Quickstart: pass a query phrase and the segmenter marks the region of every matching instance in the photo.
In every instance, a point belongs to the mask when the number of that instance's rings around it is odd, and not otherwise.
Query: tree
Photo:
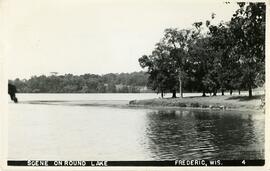
[[[165,33],[163,39],[170,52],[170,57],[173,64],[173,67],[176,73],[178,73],[179,89],[181,99],[183,96],[183,83],[185,79],[186,75],[186,70],[185,72],[187,61],[188,63],[188,45],[191,40],[191,31],[186,29],[179,30],[176,28],[168,28],[170,29],[165,29]]]
[[[148,86],[158,93],[162,93],[161,94],[162,99],[164,94],[165,93],[167,84],[166,81],[166,76],[164,72],[160,67],[160,63],[163,61],[160,59],[158,61],[159,56],[154,56],[155,52],[153,52],[152,55],[146,56],[148,55],[144,55],[140,58],[139,59],[140,66],[143,68],[147,68],[148,69],[147,72],[149,73],[148,82]]]
[[[225,89],[227,89],[231,90],[235,88],[234,83],[234,79],[240,79],[238,74],[236,73],[242,73],[235,69],[237,69],[236,65],[237,61],[237,55],[231,53],[231,48],[234,46],[233,43],[232,35],[229,28],[229,24],[227,23],[221,23],[216,26],[217,25],[210,25],[210,22],[208,26],[209,30],[208,34],[210,39],[210,44],[215,55],[213,67],[213,71],[217,74],[216,75],[215,79],[221,90],[223,96],[224,94]]]
[[[149,86],[154,90],[161,94],[162,98],[165,92],[168,91],[172,93],[172,97],[175,98],[176,96],[177,87],[178,83],[177,79],[178,75],[177,71],[175,69],[175,63],[170,54],[171,49],[166,43],[163,38],[159,43],[157,43],[155,48],[152,52],[152,54],[148,56],[144,55],[139,59],[139,62],[142,68],[148,68],[147,72],[149,73],[148,81],[149,79]]]
[[[203,96],[206,96],[206,93],[214,89],[214,85],[212,80],[211,79],[211,75],[209,71],[211,71],[211,67],[213,67],[212,63],[213,61],[213,55],[209,45],[209,38],[207,37],[203,37],[199,38],[191,45],[190,50],[190,60],[192,64],[192,71],[193,69],[192,76],[193,76],[195,81],[194,84],[196,87],[197,91],[201,91],[203,94]]]
[[[245,87],[249,92],[249,97],[252,97],[252,88],[256,87],[256,79],[259,78],[261,79],[260,83],[265,81],[265,47],[265,3],[238,3],[239,8],[233,16],[231,20],[231,25],[230,29],[235,39],[235,46],[234,50],[239,56],[239,61],[242,67],[242,81]]]

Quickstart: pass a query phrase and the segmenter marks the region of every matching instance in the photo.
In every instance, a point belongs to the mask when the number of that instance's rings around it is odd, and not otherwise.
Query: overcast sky
[[[134,1],[128,0],[100,0],[98,1],[88,0],[10,0],[1,2],[2,12],[2,19],[4,26],[3,36],[4,44],[4,56],[7,57],[8,75],[8,79],[21,78],[29,78],[33,75],[39,75],[43,74],[48,75],[52,72],[57,72],[60,74],[70,73],[77,74],[92,73],[97,74],[128,72],[138,71],[142,70],[139,65],[138,58],[145,54],[150,54],[156,44],[162,36],[164,29],[169,27],[188,28],[196,21],[204,21],[210,18],[212,12],[216,13],[216,22],[222,21],[228,21],[236,9],[236,4],[232,3],[228,5],[221,1],[199,3],[187,1],[173,0]]]

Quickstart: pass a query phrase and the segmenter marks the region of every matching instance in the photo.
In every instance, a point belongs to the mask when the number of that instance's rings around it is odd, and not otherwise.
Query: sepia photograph
[[[1,95],[6,102],[6,112],[1,112],[3,136],[7,137],[2,147],[6,168],[18,166],[37,167],[114,167],[141,167],[165,166],[169,167],[210,166],[252,166],[265,167],[266,127],[266,68],[266,12],[270,3],[263,1],[244,2],[213,0],[209,1],[157,0],[140,1],[130,0],[8,0],[1,0],[0,5],[1,35],[0,48],[2,56],[0,62],[3,67],[1,71],[2,83]]]

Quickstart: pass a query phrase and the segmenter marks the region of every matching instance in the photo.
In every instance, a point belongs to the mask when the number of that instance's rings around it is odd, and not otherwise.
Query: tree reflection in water
[[[187,110],[160,110],[158,111],[152,111],[147,114],[147,129],[146,127],[147,145],[148,151],[151,151],[151,156],[155,159],[159,160],[170,159],[264,159],[264,116],[257,119],[253,114],[245,112],[231,111]]]

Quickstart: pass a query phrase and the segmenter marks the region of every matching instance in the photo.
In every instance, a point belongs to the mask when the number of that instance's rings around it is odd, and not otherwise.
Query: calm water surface
[[[80,106],[81,103],[101,102],[100,104],[106,103],[115,104],[126,104],[128,100],[158,97],[154,94],[143,95],[141,94],[108,94],[104,95],[90,94],[41,94],[37,95],[33,94],[18,94],[21,103],[17,104],[9,103],[9,130],[8,155],[9,159],[41,159],[64,160],[154,160],[181,159],[264,159],[264,114],[251,112],[229,111],[193,110],[181,109],[177,110],[167,109],[162,109],[164,110],[121,107],[95,106]],[[58,101],[57,105],[51,105],[50,101]],[[36,101],[40,102],[36,104],[30,103]],[[65,101],[72,102],[71,106]]]

